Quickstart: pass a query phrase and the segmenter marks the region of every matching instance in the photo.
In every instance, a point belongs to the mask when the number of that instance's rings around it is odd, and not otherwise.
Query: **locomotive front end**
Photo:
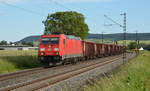
[[[41,63],[45,65],[50,64],[55,64],[59,61],[60,61],[61,58],[60,53],[60,44],[59,46],[60,42],[60,35],[42,35],[40,41],[39,49],[38,58]]]

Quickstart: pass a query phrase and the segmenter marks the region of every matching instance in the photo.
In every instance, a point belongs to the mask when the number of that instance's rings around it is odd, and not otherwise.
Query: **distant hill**
[[[29,36],[24,38],[17,42],[36,42],[40,40],[40,35],[36,35],[36,37],[34,34],[33,36]]]
[[[123,33],[118,33],[114,34],[104,34],[104,39],[111,40],[123,40]],[[141,40],[150,40],[150,33],[138,33],[138,39]],[[135,40],[136,38],[136,34],[134,33],[127,33],[126,36],[126,40]],[[99,39],[102,37],[101,34],[90,34],[89,33],[88,38],[92,38]]]
[[[115,34],[104,34],[104,39],[109,40],[117,41],[118,40],[123,40],[123,34],[121,33],[117,33]],[[29,36],[24,38],[17,42],[36,42],[40,40],[40,35],[36,35],[38,36]],[[150,40],[150,33],[138,33],[138,39],[141,40]],[[89,34],[88,37],[88,39],[99,39],[103,36],[100,34]],[[136,34],[134,33],[127,33],[126,38],[128,40],[135,40],[136,38]]]

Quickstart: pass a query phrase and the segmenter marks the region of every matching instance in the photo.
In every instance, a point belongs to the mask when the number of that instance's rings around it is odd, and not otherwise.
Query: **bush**
[[[130,49],[135,49],[137,45],[137,43],[135,42],[130,42],[128,46],[129,49],[132,50]]]

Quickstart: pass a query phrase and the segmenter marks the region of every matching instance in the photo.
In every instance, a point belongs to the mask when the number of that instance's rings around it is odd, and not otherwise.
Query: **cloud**
[[[0,0],[0,2],[11,3],[15,3],[25,1],[23,0]]]
[[[113,0],[0,0],[0,2],[11,3],[16,3],[26,1],[31,2],[32,1],[36,2],[37,1],[44,1],[42,2],[49,1],[54,1],[58,2],[71,3],[80,3],[84,2],[82,3],[91,2],[108,2]]]
[[[108,2],[113,0],[61,0],[62,1],[66,3],[74,3],[72,2],[77,3],[84,2],[82,3],[87,2]],[[56,2],[61,1],[59,0],[54,0],[52,1],[58,1]]]

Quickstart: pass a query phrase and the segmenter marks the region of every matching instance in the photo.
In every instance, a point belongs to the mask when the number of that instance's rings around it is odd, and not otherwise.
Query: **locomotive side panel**
[[[82,44],[81,40],[68,39],[67,37],[65,44],[64,52],[63,55],[64,59],[67,58],[79,57],[83,56],[82,49]]]

